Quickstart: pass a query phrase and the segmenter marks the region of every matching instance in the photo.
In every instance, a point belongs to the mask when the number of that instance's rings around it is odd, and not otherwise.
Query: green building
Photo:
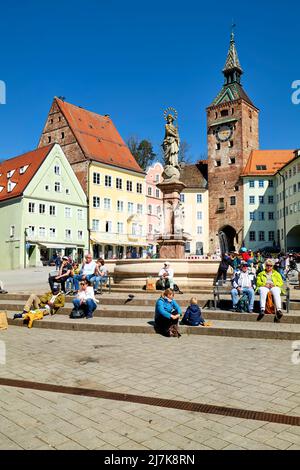
[[[47,264],[57,251],[63,255],[71,255],[73,259],[81,260],[88,247],[87,216],[87,207],[86,196],[78,180],[61,147],[57,144],[50,145],[4,161],[0,163],[0,269],[14,269]]]

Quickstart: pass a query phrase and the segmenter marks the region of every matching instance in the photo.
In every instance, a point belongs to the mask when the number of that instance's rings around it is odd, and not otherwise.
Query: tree
[[[132,136],[128,138],[127,144],[132,154],[136,160],[144,171],[152,162],[155,159],[156,155],[153,150],[153,146],[152,146],[151,142],[145,139],[139,142],[137,137]]]
[[[189,153],[190,149],[190,145],[185,141],[181,141],[179,151],[178,158],[179,164],[183,163],[190,164],[192,163],[192,158],[190,154]]]

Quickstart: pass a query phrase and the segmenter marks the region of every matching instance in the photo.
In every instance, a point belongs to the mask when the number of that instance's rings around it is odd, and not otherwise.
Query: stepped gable
[[[2,201],[20,196],[22,195],[25,189],[51,150],[55,144],[53,144],[40,148],[9,159],[1,162],[0,165],[0,201]]]
[[[279,170],[287,163],[294,158],[295,155],[294,150],[253,150],[250,155],[246,165],[243,169],[242,176],[270,176],[275,174]]]
[[[111,119],[108,115],[103,116],[66,102],[56,97],[55,101],[63,114],[82,150],[86,159],[93,160],[110,165],[112,165],[134,171],[140,173],[145,173],[138,164],[118,132]]]

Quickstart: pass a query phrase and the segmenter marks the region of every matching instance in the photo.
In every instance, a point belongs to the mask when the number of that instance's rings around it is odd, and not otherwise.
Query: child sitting
[[[182,323],[191,326],[197,326],[202,325],[200,326],[205,326],[205,321],[203,317],[202,318],[201,310],[197,304],[197,299],[194,297],[190,299],[190,304],[187,309],[182,320]]]

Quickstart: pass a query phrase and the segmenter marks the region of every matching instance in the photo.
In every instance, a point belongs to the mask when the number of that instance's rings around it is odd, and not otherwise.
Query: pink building
[[[147,225],[147,236],[148,252],[154,254],[156,253],[156,240],[157,236],[161,231],[162,205],[163,207],[162,198],[162,193],[156,186],[162,179],[163,167],[161,163],[157,162],[147,169],[146,180],[146,203]]]

